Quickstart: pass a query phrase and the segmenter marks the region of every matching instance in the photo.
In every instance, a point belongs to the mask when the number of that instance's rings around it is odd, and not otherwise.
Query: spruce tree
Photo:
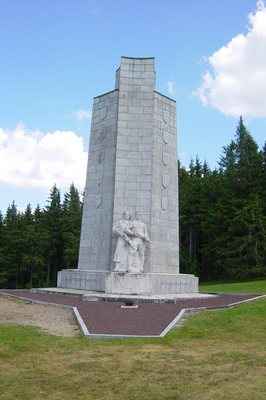
[[[6,287],[5,286],[7,282],[7,271],[6,266],[4,249],[5,239],[4,229],[3,216],[1,212],[0,213],[0,288]]]
[[[34,250],[33,254],[34,258],[34,268],[32,272],[32,287],[41,287],[45,285],[47,280],[46,277],[46,271],[45,266],[48,265],[48,259],[46,251],[47,246],[47,242],[49,242],[49,236],[48,232],[46,228],[45,213],[40,207],[41,206],[37,205],[33,215],[34,221]]]
[[[236,162],[237,180],[237,187],[240,195],[245,198],[250,195],[259,190],[260,186],[263,160],[259,151],[258,146],[248,131],[243,122],[242,116],[240,118],[239,123],[236,132],[236,156],[237,164]]]
[[[82,211],[80,198],[78,190],[75,188],[74,184],[71,184],[69,191],[65,193],[63,207],[63,230],[64,252],[64,268],[77,268],[80,234],[81,224],[81,215]]]
[[[7,276],[7,281],[6,286],[12,288],[16,288],[20,287],[20,273],[22,265],[22,251],[23,247],[22,238],[21,215],[17,212],[17,206],[13,200],[12,205],[8,206],[6,214],[4,220],[4,227],[3,232],[5,236],[3,249],[4,255],[5,269]]]
[[[47,285],[56,285],[57,279],[57,273],[63,266],[63,241],[62,222],[63,212],[60,197],[60,192],[55,184],[50,192],[50,195],[48,200],[48,204],[45,209],[44,221],[48,239],[46,243],[46,252],[47,256],[46,261],[46,270],[47,268],[46,277]]]

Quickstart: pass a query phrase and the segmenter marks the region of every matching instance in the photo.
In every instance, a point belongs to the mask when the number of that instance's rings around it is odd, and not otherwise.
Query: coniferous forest
[[[221,156],[215,169],[211,169],[206,162],[198,159],[192,160],[188,169],[179,165],[180,229],[180,252],[181,272],[194,273],[202,280],[224,280],[252,278],[266,276],[266,144],[260,149],[240,118],[233,140],[223,148]],[[34,211],[29,203],[24,212],[19,212],[14,201],[8,208],[4,216],[0,212],[0,288],[26,288],[56,285],[57,272],[62,268],[77,268],[77,262],[81,222],[82,202],[78,191],[73,184],[63,198],[55,185],[51,190],[45,208],[36,207]]]

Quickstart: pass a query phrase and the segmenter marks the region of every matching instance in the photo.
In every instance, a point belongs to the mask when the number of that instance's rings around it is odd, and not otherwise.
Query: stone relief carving
[[[168,142],[165,130],[163,130],[161,135],[162,139],[162,166],[163,166],[162,170],[161,191],[161,209],[165,211],[166,209],[167,211],[168,203],[168,193],[169,177],[167,169],[167,167],[169,163],[169,153],[167,152],[168,148]]]
[[[168,199],[166,195],[165,190],[162,190],[161,199],[161,206],[162,210],[165,210],[163,211],[167,210],[168,206]]]
[[[164,166],[167,166],[169,163],[169,153],[164,150],[166,150],[166,146],[167,145],[163,146],[162,157],[162,161]]]
[[[107,128],[105,127],[101,128],[100,128],[96,130],[95,130],[93,138],[93,144],[96,145],[101,144],[103,142],[107,135]]]
[[[169,175],[165,174],[163,174],[162,177],[162,187],[163,189],[167,189],[169,184],[170,179]]]
[[[103,196],[103,167],[102,162],[99,167],[99,175],[97,180],[96,193],[96,208],[100,208],[102,204]]]
[[[100,194],[98,194],[96,200],[96,207],[97,209],[101,207],[102,203],[102,195]]]
[[[97,122],[101,122],[106,119],[106,118],[108,114],[108,106],[106,106],[104,107],[100,109],[99,108],[98,115],[99,113],[99,118]]]
[[[168,133],[164,130],[163,129],[162,138],[164,144],[168,144]]]
[[[142,273],[145,259],[145,250],[146,246],[150,241],[147,229],[146,224],[139,220],[138,214],[136,213],[134,220],[126,210],[123,214],[122,219],[115,224],[113,228],[113,234],[117,237],[116,246],[113,259],[115,272],[126,273]]]
[[[104,162],[105,156],[105,152],[103,151],[101,151],[98,156],[98,163],[101,164],[102,164],[103,160]]]
[[[162,148],[161,146],[162,156],[162,169],[161,192],[161,208],[164,212],[168,207],[168,189],[170,180],[168,168],[170,160],[170,155],[168,151],[168,144],[170,139],[168,131],[169,131],[168,123],[169,117],[169,110],[167,106],[166,109],[162,109],[162,119],[160,125],[160,134],[162,142]]]
[[[101,208],[103,201],[103,190],[104,170],[105,151],[101,150],[96,152],[95,153],[95,159],[94,157],[96,167],[95,172],[95,193],[94,191],[96,198],[96,209]]]

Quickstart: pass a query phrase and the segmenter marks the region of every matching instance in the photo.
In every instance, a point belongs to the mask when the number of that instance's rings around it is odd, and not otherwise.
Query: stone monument
[[[58,287],[80,289],[116,294],[161,295],[198,292],[198,277],[186,274],[179,274],[178,200],[177,140],[176,129],[176,102],[155,90],[155,79],[154,58],[141,58],[121,57],[121,64],[116,73],[115,89],[94,98],[93,107],[87,173],[81,233],[78,269],[60,271],[58,275]]]

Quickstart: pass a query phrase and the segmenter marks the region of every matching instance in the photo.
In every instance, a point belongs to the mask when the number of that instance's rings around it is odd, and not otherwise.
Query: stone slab
[[[31,292],[34,293],[46,293],[55,294],[70,295],[83,296],[87,295],[91,293],[98,293],[102,294],[99,292],[91,292],[87,290],[66,288],[52,287],[48,287],[44,288],[35,288],[31,289]]]
[[[83,301],[98,301],[123,302],[132,301],[134,304],[139,303],[165,303],[163,302],[171,303],[175,303],[182,299],[199,299],[212,298],[217,296],[216,294],[202,293],[181,293],[158,295],[134,295],[114,294],[110,294],[94,291],[83,290],[77,289],[71,289],[52,287],[42,288],[31,289],[32,293],[39,293],[68,295],[72,295],[81,296]]]
[[[198,278],[193,275],[185,274],[174,274],[152,273],[142,273],[138,274],[128,273],[125,274],[116,272],[109,272],[106,277],[105,292],[111,294],[138,295],[164,295],[186,293],[198,293]]]
[[[105,280],[107,272],[105,271],[94,271],[78,269],[66,269],[68,270],[63,270],[58,273],[58,280],[57,284],[58,288],[71,289],[95,291],[105,291]]]

